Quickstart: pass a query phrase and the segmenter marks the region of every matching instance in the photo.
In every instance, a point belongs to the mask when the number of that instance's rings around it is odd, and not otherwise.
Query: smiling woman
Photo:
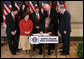
[[[20,35],[19,44],[18,48],[24,51],[26,51],[26,54],[28,50],[29,52],[30,48],[29,39],[28,39],[31,34],[32,36],[33,25],[32,21],[29,19],[29,15],[28,11],[25,11],[23,15],[23,19],[21,20],[19,24],[20,30]]]

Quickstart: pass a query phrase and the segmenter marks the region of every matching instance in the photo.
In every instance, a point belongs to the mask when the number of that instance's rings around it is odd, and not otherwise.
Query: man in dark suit
[[[63,42],[63,51],[59,51],[63,53],[60,55],[68,55],[69,54],[70,44],[70,37],[71,27],[70,23],[71,17],[70,13],[65,9],[63,5],[59,5],[58,8],[58,10],[60,14],[59,27],[59,33],[60,33],[62,37],[62,42],[63,40],[62,44]]]
[[[54,26],[54,28],[53,28],[56,35],[59,35],[57,34],[58,32],[58,18],[57,11],[53,8],[49,8],[51,7],[47,4],[45,4],[44,7],[44,13],[43,11],[44,18],[49,17],[51,18],[51,24],[55,25]]]
[[[57,37],[58,33],[58,18],[57,11],[53,8],[49,8],[51,7],[47,4],[44,5],[44,10],[43,15],[44,13],[44,18],[49,17],[51,18],[51,25],[52,23],[54,25],[54,29],[53,27],[54,31],[54,33]],[[54,48],[51,49],[55,49],[55,44],[52,45]]]
[[[39,33],[39,30],[42,23],[44,23],[44,19],[43,14],[42,15],[39,11],[39,7],[37,5],[35,8],[35,12],[30,15],[30,19],[32,20],[33,24],[33,33]],[[42,54],[42,45],[38,45],[39,50],[39,54]],[[34,48],[35,50],[35,47]]]
[[[16,19],[15,16],[17,13],[18,15],[18,9],[15,7],[14,6],[11,10],[11,13],[6,16],[6,23],[7,27],[6,31],[7,35],[9,48],[12,54],[15,55],[18,50],[18,32],[17,34],[18,30],[18,25],[16,24],[18,24]]]
[[[45,24],[42,24],[40,28],[40,32],[41,34],[46,33],[50,34],[51,36],[54,32],[54,28],[53,30],[54,26],[54,25],[50,23],[51,19],[48,17],[46,17],[45,20]],[[53,44],[49,44],[48,49],[48,55],[52,54],[51,53],[51,49],[53,48]]]
[[[42,13],[39,12],[39,7],[37,5],[35,8],[35,12],[30,15],[30,19],[31,19],[34,25],[33,26],[33,33],[39,33],[39,31],[40,25],[44,22],[44,18]]]

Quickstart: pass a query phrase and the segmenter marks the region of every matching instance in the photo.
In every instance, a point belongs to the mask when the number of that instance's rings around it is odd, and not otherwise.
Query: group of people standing
[[[70,40],[70,34],[71,30],[70,21],[71,17],[69,12],[65,9],[63,5],[58,5],[56,8],[56,9],[49,8],[51,7],[47,4],[44,5],[44,10],[43,14],[38,11],[40,10],[38,6],[35,7],[35,12],[30,14],[29,11],[29,7],[25,5],[21,5],[23,6],[19,9],[21,10],[19,12],[18,9],[16,7],[12,7],[11,12],[11,13],[6,16],[6,23],[7,27],[6,31],[7,35],[9,48],[11,53],[14,55],[16,55],[16,52],[20,52],[20,50],[22,50],[26,52],[26,53],[29,52],[30,52],[31,45],[29,43],[29,39],[28,41],[29,36],[30,36],[34,33],[41,33],[39,34],[47,33],[51,35],[51,34],[55,34],[57,36],[59,31],[60,35],[61,33],[62,38],[63,48],[61,49],[64,49],[60,52],[62,52],[62,55],[67,55],[69,54]],[[34,45],[33,49],[34,51],[37,46],[39,50],[39,52],[40,56],[42,53],[42,46],[44,45],[40,44],[38,45]],[[55,44],[49,44],[48,47],[48,55],[52,54],[51,53],[51,49],[54,49],[55,48]]]

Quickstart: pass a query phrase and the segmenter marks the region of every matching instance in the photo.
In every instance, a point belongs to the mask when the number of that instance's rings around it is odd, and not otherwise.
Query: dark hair
[[[40,8],[37,6],[36,5],[35,9],[39,8],[38,9]]]
[[[11,11],[15,11],[19,9],[18,8],[14,6],[14,7],[11,8]]]
[[[29,6],[24,4],[22,4],[20,8],[20,11],[22,11],[22,6],[25,5],[24,11],[26,11],[27,8],[29,8]]]
[[[23,18],[27,15],[29,15],[29,12],[27,11],[26,10],[22,16]]]
[[[47,20],[51,21],[51,18],[50,17],[46,17],[45,20]]]

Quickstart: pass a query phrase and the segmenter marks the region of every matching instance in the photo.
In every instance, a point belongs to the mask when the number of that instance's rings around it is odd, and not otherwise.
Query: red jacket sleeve
[[[19,24],[20,30],[21,35],[23,33],[25,33],[23,29],[23,25],[21,20]]]
[[[31,26],[29,30],[31,34],[32,33],[33,27],[33,23],[30,19],[30,26]]]

